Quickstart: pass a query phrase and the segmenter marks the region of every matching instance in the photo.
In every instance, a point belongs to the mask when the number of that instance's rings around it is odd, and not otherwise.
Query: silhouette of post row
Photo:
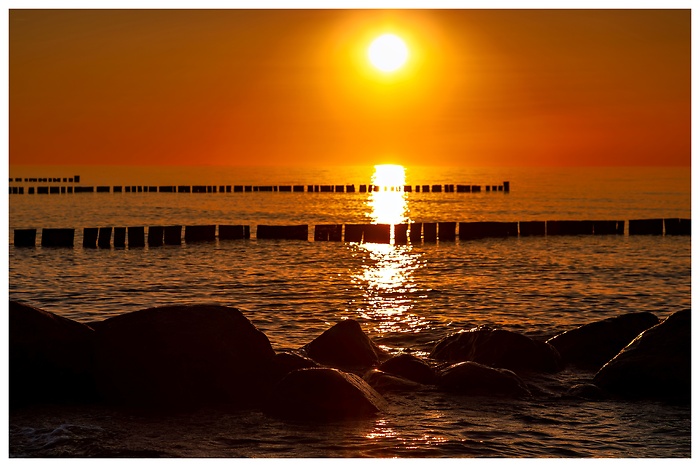
[[[9,186],[9,194],[64,194],[87,193],[246,193],[254,192],[317,193],[362,193],[387,191],[413,193],[482,193],[482,185],[448,184],[385,186],[381,186],[362,184],[357,191],[354,184],[345,185],[197,185],[166,185],[154,186],[132,185],[123,186],[117,185],[111,186],[107,185],[93,186],[74,185],[66,186],[28,186],[25,193],[25,186]],[[485,192],[510,192],[510,182],[505,181],[500,185],[489,185],[483,186]],[[25,178],[24,181],[49,180],[53,179],[29,179]],[[69,180],[79,181],[79,175]],[[18,182],[22,179],[13,179]]]
[[[613,235],[676,235],[691,235],[691,220],[686,218],[629,220],[625,229],[626,221],[607,220],[565,220],[505,222],[488,221],[456,222],[419,222],[407,224],[319,224],[314,226],[313,239],[318,242],[323,241],[367,243],[391,243],[393,237],[394,244],[412,244],[441,242],[464,241],[493,238],[548,236]],[[82,248],[117,248],[156,247],[186,243],[209,242],[227,240],[243,240],[252,238],[250,225],[213,225],[181,225],[138,227],[87,227],[83,229]],[[255,238],[259,240],[293,240],[308,241],[310,232],[309,225],[261,225],[256,226]],[[41,247],[74,247],[75,228],[43,228],[41,234]],[[14,247],[36,247],[37,229],[23,229],[14,229]]]

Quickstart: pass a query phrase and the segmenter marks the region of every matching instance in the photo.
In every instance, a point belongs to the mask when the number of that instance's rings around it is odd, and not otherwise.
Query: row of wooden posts
[[[379,186],[362,184],[357,191],[354,184],[349,185],[268,185],[264,186],[250,185],[195,185],[133,186],[41,186],[35,187],[9,186],[9,194],[62,194],[85,193],[226,193],[269,192],[345,193],[391,191],[434,193],[482,193],[482,185],[448,184],[388,186]],[[510,192],[510,183],[506,181],[499,185],[487,185],[483,187],[485,192]]]
[[[391,243],[393,226],[394,243],[399,244],[443,241],[468,240],[497,237],[579,235],[624,235],[626,221],[589,221],[561,220],[556,221],[490,222],[486,221],[466,222],[444,222],[397,224],[326,224],[314,225],[313,241],[335,241],[377,243]],[[148,246],[179,245],[183,242],[190,243],[220,240],[238,240],[251,238],[251,230],[249,225],[201,225],[185,226],[183,239],[183,226],[177,225],[143,227],[115,227],[83,228],[83,248],[122,248],[128,246],[132,248]],[[670,218],[666,219],[645,219],[628,221],[628,235],[691,235],[691,219]],[[256,239],[295,240],[309,241],[309,225],[257,225]],[[41,247],[74,247],[75,229],[65,228],[43,228],[41,238]],[[36,247],[37,229],[14,229],[14,247]]]

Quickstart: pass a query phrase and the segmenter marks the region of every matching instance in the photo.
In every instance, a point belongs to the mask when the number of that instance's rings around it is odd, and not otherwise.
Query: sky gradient
[[[691,166],[691,18],[688,10],[11,10],[9,17],[9,144],[9,164],[268,165],[357,165],[387,163],[460,166],[543,166],[662,165]],[[411,53],[405,68],[386,76],[371,67],[365,55],[371,40],[387,31],[403,38]]]

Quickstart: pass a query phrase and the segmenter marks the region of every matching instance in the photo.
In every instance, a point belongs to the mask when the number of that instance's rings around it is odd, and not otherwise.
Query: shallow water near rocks
[[[398,245],[262,240],[226,241],[155,248],[82,249],[79,229],[107,225],[352,223],[372,221],[377,205],[370,194],[252,193],[245,199],[235,194],[92,194],[67,196],[12,195],[10,199],[10,240],[13,228],[72,227],[78,229],[75,249],[9,248],[9,298],[86,323],[153,306],[177,304],[215,303],[239,308],[269,338],[276,351],[298,349],[343,318],[357,319],[371,339],[391,353],[405,351],[426,357],[436,341],[450,333],[486,324],[512,330],[543,340],[580,325],[628,312],[650,311],[662,319],[691,305],[691,237],[624,235],[508,238]],[[593,401],[566,397],[566,391],[575,384],[589,382],[594,374],[569,368],[552,375],[523,375],[525,380],[539,389],[531,399],[469,397],[427,390],[386,395],[389,408],[375,419],[324,424],[289,423],[255,411],[235,412],[212,408],[189,413],[156,416],[91,405],[74,407],[39,406],[12,411],[9,422],[9,454],[14,457],[691,457],[691,406],[655,402]],[[511,194],[404,194],[399,208],[405,221],[433,221],[665,218],[690,216],[690,181],[683,171],[534,171],[497,169],[469,174],[443,170],[426,171],[415,183],[512,182]],[[301,175],[265,172],[230,174],[230,183],[304,183],[324,177],[330,183],[340,183],[335,172]],[[224,177],[216,171],[198,171],[192,183],[209,183],[201,177]],[[122,172],[107,183],[131,183]]]

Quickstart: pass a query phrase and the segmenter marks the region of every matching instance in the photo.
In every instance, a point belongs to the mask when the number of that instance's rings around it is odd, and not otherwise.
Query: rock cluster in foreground
[[[690,401],[690,310],[679,311],[660,323],[652,314],[632,314],[588,324],[543,342],[509,331],[482,327],[453,333],[437,343],[427,359],[407,354],[392,355],[375,344],[354,320],[341,321],[295,352],[275,352],[269,341],[238,309],[216,305],[169,306],[145,309],[85,325],[27,305],[9,301],[10,408],[44,402],[75,403],[95,402],[161,410],[176,410],[214,404],[237,408],[259,408],[274,416],[288,419],[324,421],[375,416],[388,406],[382,395],[388,392],[432,390],[465,395],[524,398],[536,393],[522,376],[556,372],[570,364],[599,370],[591,382],[572,389],[571,393],[598,398],[613,397]]]

